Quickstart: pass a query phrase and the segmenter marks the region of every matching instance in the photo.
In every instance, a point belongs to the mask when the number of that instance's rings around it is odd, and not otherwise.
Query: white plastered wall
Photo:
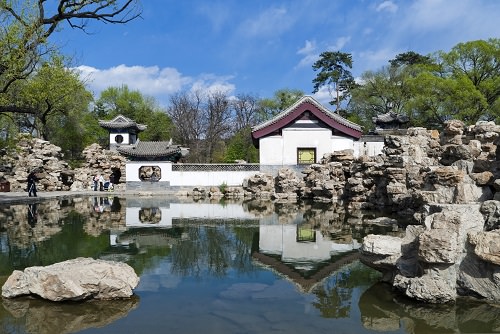
[[[129,145],[131,140],[130,135],[129,133],[115,133],[111,132],[109,136],[109,140],[110,144],[125,145]],[[121,135],[123,137],[123,141],[122,143],[118,143],[114,140],[117,135]]]
[[[339,150],[348,149],[354,149],[354,141],[351,137],[332,136],[331,130],[320,128],[313,129],[309,128],[300,129],[300,128],[282,129],[282,136],[269,136],[260,139],[259,148],[260,160],[260,164],[265,165],[297,165],[297,148],[316,148],[316,163],[322,158],[324,154]]]

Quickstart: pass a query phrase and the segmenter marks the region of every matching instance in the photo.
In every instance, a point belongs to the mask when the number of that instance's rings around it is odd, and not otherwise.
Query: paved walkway
[[[170,191],[136,191],[118,190],[110,192],[104,191],[94,191],[88,190],[86,191],[55,191],[49,192],[41,191],[37,192],[37,197],[29,197],[27,192],[0,192],[0,205],[9,204],[26,204],[38,202],[51,199],[60,199],[83,196],[118,196],[122,197],[133,196],[174,196],[176,192]]]

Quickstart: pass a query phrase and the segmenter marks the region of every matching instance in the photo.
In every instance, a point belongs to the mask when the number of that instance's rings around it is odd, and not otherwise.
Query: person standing
[[[37,178],[35,172],[35,170],[34,170],[29,173],[27,178],[28,192],[29,197],[33,196],[32,195],[32,193],[34,197],[37,197],[37,193],[36,184]]]
[[[104,177],[101,175],[99,175],[99,189],[100,191],[104,191]]]

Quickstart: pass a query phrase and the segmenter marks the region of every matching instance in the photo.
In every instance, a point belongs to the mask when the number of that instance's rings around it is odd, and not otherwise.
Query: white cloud
[[[399,52],[389,48],[383,48],[375,51],[369,50],[363,51],[356,54],[352,57],[357,59],[353,62],[357,64],[362,64],[362,66],[358,66],[359,74],[367,70],[375,70],[379,69],[383,66],[388,65],[388,60],[393,59]]]
[[[316,43],[317,42],[313,41],[306,40],[305,43],[304,47],[303,47],[297,51],[297,54],[303,56],[299,63],[295,68],[298,68],[310,66],[318,59],[319,55],[317,52],[317,48]]]
[[[304,46],[296,52],[298,53],[296,54],[303,55],[302,59],[299,62],[295,67],[295,69],[310,66],[319,58],[319,53],[317,49],[316,41],[312,41],[306,40]],[[330,45],[325,49],[332,51],[339,51],[349,42],[351,38],[350,36],[342,36],[337,39],[334,45]]]
[[[131,90],[138,90],[147,95],[169,94],[174,93],[182,89],[182,87],[192,81],[192,79],[184,76],[174,68],[165,68],[161,69],[157,66],[146,67],[142,66],[127,66],[122,64],[108,69],[99,69],[83,65],[76,68],[82,75],[90,89],[96,92],[99,92],[110,87],[119,87],[126,84]]]
[[[278,8],[269,8],[258,15],[258,17],[253,17],[243,22],[240,26],[239,30],[241,34],[252,37],[271,36],[279,35],[292,27],[295,20],[293,16],[283,7]]]
[[[351,39],[351,37],[349,36],[342,36],[337,39],[334,45],[330,45],[328,48],[328,50],[334,51],[338,51],[343,49],[345,45],[349,43]]]
[[[230,10],[226,5],[220,2],[215,2],[211,1],[211,2],[202,3],[197,9],[198,13],[204,16],[211,24],[214,31],[218,32],[222,30],[227,23],[231,16]]]
[[[211,74],[202,74],[192,83],[190,91],[201,91],[207,93],[213,93],[220,92],[228,94],[228,95],[234,92],[236,86],[228,81],[234,77],[230,76],[218,76]]]
[[[300,54],[307,55],[313,52],[315,52],[316,48],[316,42],[314,41],[305,40],[305,46],[297,51],[297,54]]]
[[[394,2],[390,1],[383,1],[383,2],[379,4],[376,8],[376,11],[380,12],[381,11],[387,11],[393,13],[397,12],[398,8],[398,7]]]
[[[203,74],[197,77],[183,76],[177,69],[168,67],[162,68],[155,66],[148,67],[142,66],[127,66],[122,64],[117,66],[106,69],[99,69],[92,67],[83,65],[75,68],[87,85],[89,89],[93,91],[96,96],[102,91],[110,87],[120,87],[124,85],[128,86],[132,90],[137,90],[145,95],[154,97],[161,103],[165,104],[171,94],[184,90],[199,90],[208,92],[221,91],[228,93],[235,91],[235,85],[229,82],[233,76],[219,76],[212,74]]]
[[[313,97],[324,106],[331,110],[332,110],[331,105],[328,103],[333,99],[332,94],[327,86],[322,86],[317,92],[313,94]],[[334,110],[336,108],[334,107],[333,107]]]

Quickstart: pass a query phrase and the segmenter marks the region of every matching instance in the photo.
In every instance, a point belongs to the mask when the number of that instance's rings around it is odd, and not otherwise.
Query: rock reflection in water
[[[86,329],[106,326],[118,320],[127,316],[130,311],[136,309],[139,305],[139,299],[136,295],[131,298],[126,300],[100,301],[88,301],[81,303],[57,303],[49,302],[37,299],[26,298],[14,299],[2,299],[3,308],[9,312],[15,320],[16,326],[24,332],[41,334],[66,333],[73,333]]]
[[[454,332],[469,333],[487,333],[500,332],[500,306],[464,299],[458,300],[456,304],[432,305],[420,303],[392,294],[389,284],[379,283],[374,285],[364,292],[359,301],[362,323],[365,328],[382,332],[395,331],[403,328],[405,333],[450,333]]]

